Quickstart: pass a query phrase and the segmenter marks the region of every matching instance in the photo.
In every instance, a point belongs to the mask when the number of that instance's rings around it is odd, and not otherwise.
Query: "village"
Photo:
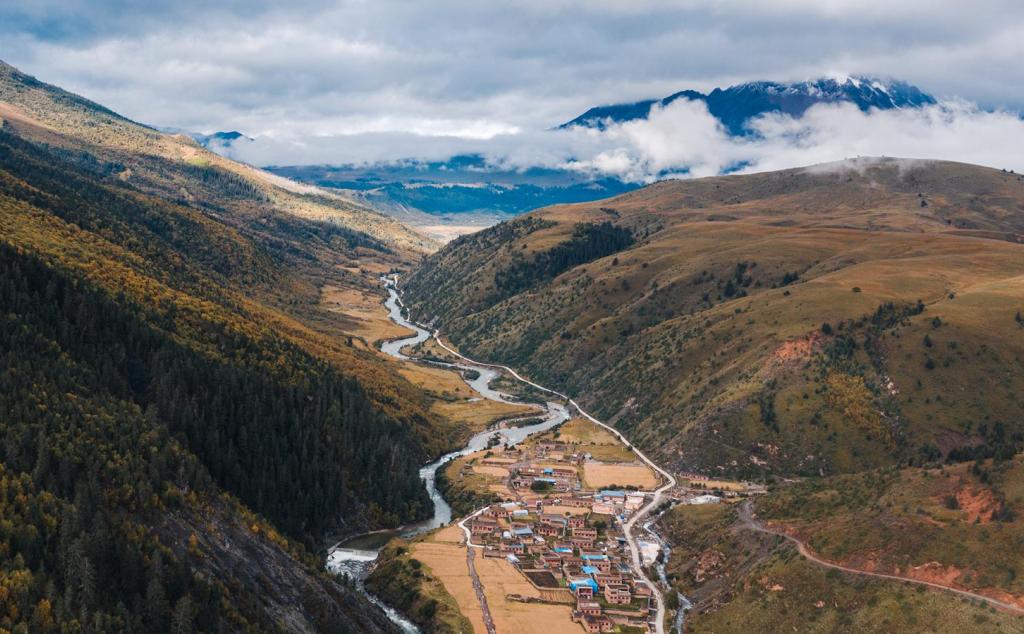
[[[647,503],[649,492],[659,485],[657,474],[635,459],[635,454],[605,432],[581,421],[570,421],[562,429],[513,447],[498,446],[465,459],[455,466],[461,477],[485,488],[503,500],[481,509],[464,523],[473,544],[482,548],[483,557],[505,560],[537,590],[530,597],[510,596],[510,600],[572,605],[572,619],[588,632],[654,632],[655,607],[652,603],[652,590],[632,566],[623,524]],[[657,544],[640,542],[645,565],[651,564],[659,551]],[[690,503],[717,503],[722,497],[699,492],[685,500]]]

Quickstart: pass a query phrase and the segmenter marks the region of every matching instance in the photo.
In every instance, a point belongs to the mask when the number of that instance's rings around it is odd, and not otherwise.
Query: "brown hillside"
[[[1024,307],[1024,180],[1017,174],[958,163],[896,159],[864,159],[771,173],[664,182],[606,201],[549,208],[454,242],[430,258],[405,284],[409,299],[421,319],[436,319],[455,342],[470,353],[519,365],[535,377],[570,390],[641,443],[681,467],[755,474],[768,470],[803,473],[847,471],[958,451],[993,452],[995,444],[1020,442],[1024,327],[1015,317]],[[586,223],[629,228],[635,241],[627,247],[599,237],[583,248],[577,236]],[[988,436],[997,420],[1009,431],[1001,441]]]

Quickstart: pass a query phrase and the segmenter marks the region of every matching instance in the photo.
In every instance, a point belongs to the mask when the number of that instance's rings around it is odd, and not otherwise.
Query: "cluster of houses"
[[[627,545],[620,522],[643,504],[643,497],[614,490],[589,494],[579,493],[492,505],[470,521],[469,526],[474,542],[485,546],[484,556],[505,558],[513,564],[540,590],[558,594],[560,599],[575,601],[574,618],[589,632],[611,632],[618,624],[645,628],[649,617],[651,590],[643,581],[637,579],[630,567]]]

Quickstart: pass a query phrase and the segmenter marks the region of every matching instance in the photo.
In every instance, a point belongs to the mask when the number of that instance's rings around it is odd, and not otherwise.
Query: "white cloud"
[[[609,126],[604,132],[586,128],[530,132],[512,130],[478,138],[446,133],[425,137],[398,131],[294,138],[263,138],[232,146],[232,156],[256,164],[347,163],[384,162],[410,158],[409,147],[417,148],[416,158],[439,161],[456,154],[483,154],[493,165],[505,168],[553,167],[569,169],[597,176],[612,176],[640,183],[682,173],[687,177],[706,176],[731,171],[764,171],[816,164],[859,156],[893,156],[964,161],[999,168],[1022,170],[1024,159],[1018,149],[1024,146],[1024,123],[1018,115],[1001,111],[987,112],[968,102],[954,101],[920,109],[862,111],[850,104],[813,106],[800,118],[777,114],[765,115],[749,123],[755,134],[747,137],[731,137],[700,101],[677,100],[666,107],[654,107],[648,118]]]
[[[0,4],[0,57],[43,79],[87,96],[139,121],[206,132],[237,129],[260,140],[238,151],[257,164],[342,163],[407,158],[444,158],[454,152],[481,152],[506,165],[561,165],[640,178],[686,163],[694,173],[712,173],[745,160],[762,168],[863,153],[976,157],[986,163],[1009,163],[1018,122],[954,106],[924,116],[816,110],[800,121],[762,120],[764,139],[754,142],[724,138],[701,109],[683,104],[603,135],[544,131],[596,104],[663,96],[684,88],[704,90],[752,79],[801,80],[836,71],[887,75],[907,80],[941,97],[960,95],[989,107],[1024,108],[1024,82],[1018,81],[1024,49],[1024,15],[1017,0],[781,0],[775,3],[758,0],[524,0],[519,2],[299,0],[285,4],[262,0],[152,0],[143,11],[128,0],[27,0]]]

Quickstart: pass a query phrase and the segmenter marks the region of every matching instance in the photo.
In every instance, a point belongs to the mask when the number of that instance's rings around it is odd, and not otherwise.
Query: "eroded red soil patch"
[[[955,495],[959,506],[967,515],[967,521],[971,523],[976,521],[982,524],[990,523],[1000,504],[995,498],[990,490],[986,489],[973,490],[969,488],[964,488],[957,491]]]

